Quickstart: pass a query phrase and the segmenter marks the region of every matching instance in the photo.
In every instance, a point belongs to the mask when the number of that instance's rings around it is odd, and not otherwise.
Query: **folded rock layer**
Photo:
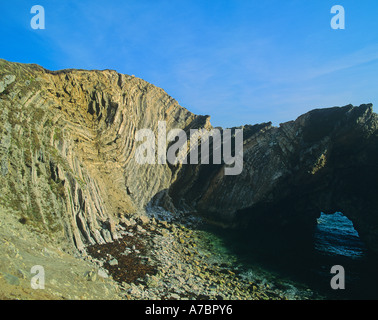
[[[173,129],[182,129],[189,135],[190,129],[213,130],[208,116],[195,115],[181,106],[163,90],[141,79],[108,70],[101,71],[73,70],[49,71],[39,66],[0,61],[0,205],[11,207],[19,211],[21,223],[31,223],[61,241],[69,241],[73,247],[81,250],[89,244],[110,242],[118,238],[116,227],[124,215],[134,215],[143,212],[147,205],[160,205],[173,212],[179,210],[198,213],[213,221],[221,222],[230,227],[248,230],[267,228],[277,230],[305,230],[314,225],[321,212],[331,213],[341,211],[352,220],[361,237],[371,249],[378,252],[378,202],[377,194],[378,168],[377,131],[378,119],[370,104],[357,107],[350,106],[314,110],[276,128],[270,123],[242,126],[244,139],[243,170],[239,176],[224,175],[224,164],[151,164],[139,164],[136,160],[136,151],[141,142],[136,141],[136,133],[142,129],[149,129],[159,138],[159,122],[165,121],[167,132]]]

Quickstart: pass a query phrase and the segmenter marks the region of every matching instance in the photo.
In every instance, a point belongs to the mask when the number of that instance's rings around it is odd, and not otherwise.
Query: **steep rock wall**
[[[182,107],[163,90],[135,77],[120,74],[111,70],[97,71],[75,70],[49,71],[39,66],[19,64],[0,60],[0,205],[12,207],[20,213],[20,222],[33,224],[62,242],[69,240],[72,246],[81,250],[88,244],[108,242],[118,238],[116,225],[126,215],[137,215],[151,202],[172,211],[179,210],[198,212],[211,220],[248,231],[255,229],[299,231],[308,232],[322,211],[329,213],[340,211],[349,217],[369,247],[378,252],[378,233],[377,194],[378,169],[377,134],[378,120],[370,105],[314,110],[276,128],[270,123],[243,126],[244,143],[243,170],[239,176],[225,176],[223,164],[198,165],[140,164],[135,162],[136,132],[141,129],[151,129],[157,138],[159,121],[166,121],[167,130],[213,129],[207,116],[197,116]]]
[[[5,205],[13,205],[20,213],[22,221],[30,221],[55,234],[60,234],[62,239],[69,238],[77,248],[82,249],[86,244],[107,242],[117,238],[115,226],[125,214],[138,214],[155,195],[171,186],[172,172],[168,165],[139,165],[135,160],[136,139],[134,134],[140,129],[149,128],[157,135],[158,121],[166,121],[167,129],[192,127],[207,121],[207,117],[196,116],[178,105],[176,101],[161,89],[133,76],[122,75],[110,70],[100,71],[68,70],[52,72],[36,65],[24,65],[0,60],[1,145],[0,150],[1,171],[0,178],[0,201]]]
[[[349,106],[315,110],[301,116],[296,120],[273,127],[269,123],[251,127],[245,125],[244,156],[244,168],[242,174],[235,176],[224,176],[222,167],[214,167],[209,171],[206,178],[188,174],[177,180],[171,189],[172,195],[180,195],[180,200],[187,199],[195,211],[199,211],[214,221],[221,219],[229,225],[251,232],[255,230],[266,230],[272,233],[298,234],[299,240],[302,234],[311,235],[312,229],[321,212],[329,213],[342,212],[352,220],[361,237],[371,249],[378,252],[378,152],[378,115],[373,113],[372,104],[357,107]],[[186,168],[191,172],[198,172],[199,168]],[[196,183],[197,179],[205,180],[206,184]],[[179,190],[183,185],[186,190]]]

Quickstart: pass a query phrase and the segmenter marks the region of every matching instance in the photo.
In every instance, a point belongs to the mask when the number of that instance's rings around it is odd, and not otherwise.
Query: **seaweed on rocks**
[[[107,270],[114,280],[120,283],[136,283],[142,280],[148,275],[155,275],[157,272],[156,268],[152,265],[147,263],[143,256],[146,254],[147,250],[145,245],[140,237],[130,235],[126,235],[121,239],[119,239],[111,243],[101,244],[97,244],[87,247],[88,254],[94,258],[103,262],[103,268]]]

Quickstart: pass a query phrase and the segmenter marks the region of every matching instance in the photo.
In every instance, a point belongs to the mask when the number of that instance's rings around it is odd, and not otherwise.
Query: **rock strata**
[[[292,121],[274,127],[270,123],[244,127],[244,168],[241,174],[236,176],[223,175],[221,167],[188,166],[183,169],[180,176],[172,185],[169,191],[177,206],[188,207],[215,222],[243,229],[248,233],[259,230],[273,233],[297,234],[297,239],[306,236],[312,237],[312,229],[322,212],[331,214],[340,211],[352,221],[361,238],[371,250],[378,252],[378,206],[376,194],[378,190],[378,116],[374,113],[371,103],[357,107],[351,105],[326,109],[313,110]]]
[[[193,128],[203,123],[204,117],[194,115],[182,107],[164,91],[138,78],[119,74],[112,70],[98,71],[68,70],[52,72],[36,65],[24,65],[0,60],[0,114],[1,120],[0,173],[0,203],[12,207],[19,212],[20,218],[36,225],[62,239],[68,239],[74,247],[82,251],[86,245],[106,243],[119,239],[114,227],[126,215],[138,215],[156,194],[169,188],[174,175],[169,165],[140,165],[135,161],[136,139],[135,135],[138,130],[148,128],[157,134],[158,121],[166,121],[167,130],[174,128]]]
[[[372,105],[350,106],[315,110],[274,128],[271,123],[243,126],[244,146],[242,174],[234,176],[224,175],[224,164],[138,164],[135,155],[138,145],[135,133],[142,129],[149,129],[159,138],[159,121],[165,121],[167,131],[180,128],[189,134],[190,129],[212,130],[209,117],[192,114],[161,89],[138,78],[120,74],[111,70],[97,71],[75,70],[50,71],[36,65],[18,64],[0,60],[1,141],[0,148],[0,203],[18,210],[21,219],[32,223],[62,239],[69,239],[73,247],[82,251],[86,245],[109,243],[119,238],[115,227],[125,215],[141,216],[148,206],[160,205],[172,212],[197,212],[211,220],[235,227],[304,230],[311,228],[322,211],[330,214],[339,210],[352,220],[361,237],[372,250],[377,251],[378,224],[376,194],[378,173],[376,165],[378,159],[377,144],[377,116],[372,109]]]
[[[0,60],[0,216],[4,235],[2,245],[5,253],[0,279],[4,285],[17,287],[26,271],[18,262],[25,244],[20,239],[52,244],[41,255],[47,258],[53,247],[66,257],[84,258],[92,248],[99,250],[91,253],[86,262],[97,265],[94,271],[79,263],[80,280],[89,285],[104,281],[106,296],[120,297],[117,291],[122,284],[115,278],[124,279],[132,297],[188,298],[204,296],[213,298],[226,297],[256,298],[252,289],[260,286],[239,281],[234,270],[221,268],[208,260],[196,239],[199,235],[165,219],[168,212],[177,222],[182,215],[194,222],[198,216],[212,222],[244,231],[247,235],[256,230],[292,234],[299,240],[310,234],[321,212],[330,213],[341,211],[353,222],[361,238],[372,251],[378,252],[378,201],[376,196],[378,187],[378,118],[370,104],[314,110],[276,128],[270,123],[242,126],[244,139],[243,170],[239,176],[224,175],[225,164],[139,164],[136,160],[136,151],[141,142],[136,137],[140,129],[149,129],[156,138],[161,135],[158,123],[165,122],[167,131],[181,128],[189,138],[190,129],[213,130],[209,116],[195,115],[184,108],[163,90],[139,78],[118,73],[112,70],[71,70],[51,71],[37,65],[16,63]],[[138,283],[120,267],[133,264],[143,280]],[[166,285],[169,277],[181,290],[177,291]],[[149,210],[163,207],[162,216],[158,210],[147,217]],[[55,288],[64,288],[63,281],[50,284]],[[63,294],[64,298],[78,297],[79,293]],[[230,291],[232,287],[241,288],[238,296]],[[10,260],[16,269],[5,267]],[[11,221],[12,232],[4,226]],[[210,158],[214,155],[210,140]],[[106,248],[107,256],[102,255],[102,248]],[[152,250],[156,253],[151,256],[146,253]],[[117,246],[125,251],[114,250]]]

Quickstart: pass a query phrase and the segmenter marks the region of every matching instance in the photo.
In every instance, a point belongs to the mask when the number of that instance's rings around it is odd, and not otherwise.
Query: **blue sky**
[[[272,121],[274,125],[291,120],[312,109],[351,104],[373,103],[378,105],[378,0],[333,0],[259,0],[111,0],[107,1],[89,0],[60,0],[36,1],[19,0],[0,2],[2,40],[0,44],[0,58],[12,61],[39,64],[50,70],[69,68],[94,69],[113,69],[121,73],[132,74],[162,88],[182,105],[194,113],[211,115],[212,125],[228,127]],[[42,5],[45,10],[46,29],[34,31],[29,24],[33,16],[29,11],[33,5]],[[333,16],[330,11],[333,5],[341,5],[345,8],[346,30],[333,30],[329,24]]]

